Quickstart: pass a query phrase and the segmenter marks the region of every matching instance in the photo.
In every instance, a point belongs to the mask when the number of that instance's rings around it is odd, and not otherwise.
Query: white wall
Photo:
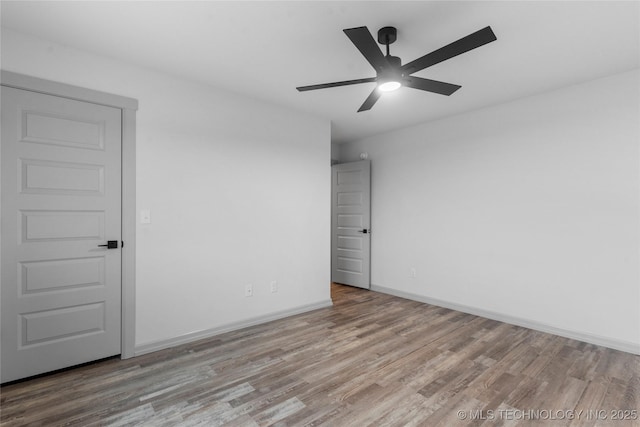
[[[335,163],[339,162],[340,150],[340,144],[333,142],[332,141],[331,146],[331,160],[332,164]]]
[[[2,36],[2,69],[139,99],[137,121],[137,209],[151,209],[152,225],[137,225],[137,255],[136,347],[147,347],[191,333],[246,322],[256,318],[330,303],[329,288],[330,242],[330,122],[246,98],[221,90],[154,72],[3,29]],[[253,283],[254,297],[244,298],[244,286]],[[273,295],[268,289],[270,280],[278,280],[279,291]]]
[[[637,70],[551,92],[342,145],[341,161],[356,161],[360,152],[367,151],[372,162],[372,283],[385,291],[445,305],[631,351],[640,352],[639,204],[640,74]],[[409,278],[409,268],[417,268],[417,278]]]

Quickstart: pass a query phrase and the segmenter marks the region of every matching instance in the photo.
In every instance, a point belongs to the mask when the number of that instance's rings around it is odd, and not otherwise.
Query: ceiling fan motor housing
[[[400,82],[404,76],[401,67],[401,61],[399,57],[389,55],[385,57],[388,63],[389,63],[389,67],[379,70],[377,74],[377,82],[381,83],[389,81],[396,81]]]
[[[398,69],[401,67],[401,60],[399,57],[395,56],[387,55],[386,58],[391,68]]]

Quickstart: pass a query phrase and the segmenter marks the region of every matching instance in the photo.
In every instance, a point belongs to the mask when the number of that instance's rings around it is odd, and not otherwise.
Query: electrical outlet
[[[278,290],[278,284],[276,280],[270,282],[270,289],[271,293],[276,293]]]
[[[410,269],[409,276],[411,278],[416,278],[416,269],[415,267],[411,267]]]
[[[150,210],[148,209],[144,209],[140,210],[140,222],[143,224],[149,224],[151,223]]]
[[[252,284],[247,284],[245,287],[245,297],[249,297],[253,296],[253,289]]]

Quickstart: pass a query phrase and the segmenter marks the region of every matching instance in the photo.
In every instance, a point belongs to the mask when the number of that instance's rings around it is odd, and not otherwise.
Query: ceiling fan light
[[[394,91],[398,89],[402,86],[400,82],[393,80],[389,80],[391,81],[386,81],[378,85],[378,90],[382,91],[383,92],[389,92]]]

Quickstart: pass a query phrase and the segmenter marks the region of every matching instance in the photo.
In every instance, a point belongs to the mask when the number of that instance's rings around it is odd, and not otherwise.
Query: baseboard
[[[417,294],[402,291],[382,286],[371,284],[371,290],[395,296],[462,312],[498,321],[539,331],[598,345],[633,354],[640,355],[640,345],[632,342],[622,341],[587,333],[569,330],[561,328],[528,319],[511,316],[500,313],[437,299]]]
[[[212,337],[221,334],[269,322],[323,308],[329,307],[333,305],[330,299],[316,303],[297,307],[290,309],[277,312],[262,316],[254,317],[243,321],[235,322],[209,329],[197,331],[171,338],[150,342],[135,347],[135,356],[139,356],[145,354],[169,348],[199,340]]]

